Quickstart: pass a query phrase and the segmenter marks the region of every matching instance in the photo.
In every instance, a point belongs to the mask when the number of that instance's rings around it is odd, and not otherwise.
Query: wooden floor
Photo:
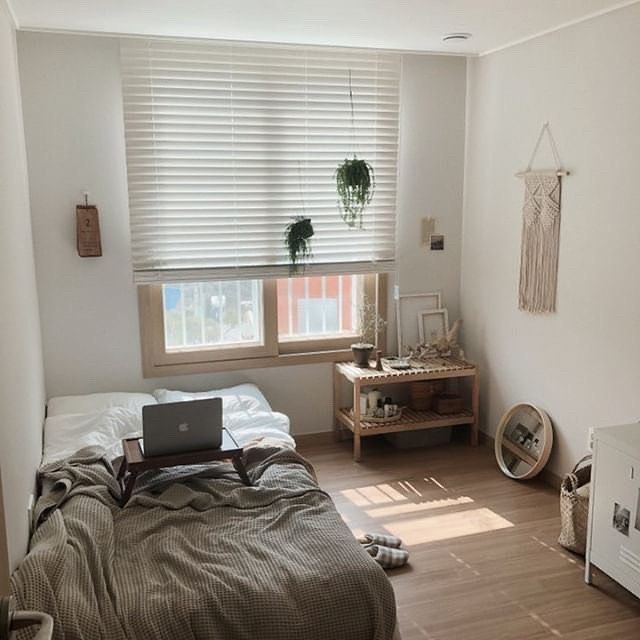
[[[362,463],[352,462],[350,443],[302,443],[298,450],[314,463],[321,486],[330,493],[348,525],[358,534],[366,531],[389,532],[403,537],[410,552],[410,566],[389,573],[396,594],[402,640],[537,640],[561,638],[567,640],[640,640],[640,602],[600,573],[596,573],[595,588],[583,583],[583,561],[556,545],[559,524],[557,492],[539,482],[520,483],[507,479],[498,471],[489,449],[456,444],[427,449],[399,450],[373,438],[364,442]]]

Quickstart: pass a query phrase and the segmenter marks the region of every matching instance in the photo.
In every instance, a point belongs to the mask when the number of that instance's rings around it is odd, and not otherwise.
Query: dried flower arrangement
[[[409,356],[411,360],[424,361],[434,357],[447,357],[451,356],[458,357],[463,357],[463,353],[458,342],[459,333],[462,322],[458,318],[446,335],[425,344],[420,344],[416,345],[415,349],[409,349]]]
[[[365,294],[358,312],[359,320],[359,332],[360,342],[351,345],[355,363],[362,368],[368,368],[370,355],[374,348],[380,332],[386,327],[387,323],[378,313],[376,303],[370,301]]]

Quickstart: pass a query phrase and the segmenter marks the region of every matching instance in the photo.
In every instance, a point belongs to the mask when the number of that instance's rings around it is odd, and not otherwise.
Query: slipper
[[[364,547],[365,549],[383,569],[391,569],[404,566],[408,562],[409,552],[401,549],[385,547],[381,545],[371,544]]]
[[[396,536],[381,534],[367,533],[357,540],[362,544],[367,545],[373,544],[380,545],[391,548],[399,548],[402,544],[402,540]]]

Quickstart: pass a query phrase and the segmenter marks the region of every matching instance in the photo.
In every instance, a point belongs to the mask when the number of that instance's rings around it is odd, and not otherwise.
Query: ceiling
[[[417,51],[473,54],[486,53],[637,1],[603,0],[92,0],[9,0],[19,27],[23,29],[98,32],[102,33],[215,38],[236,40],[384,48]],[[443,43],[442,36],[450,32],[470,32],[474,37],[464,42]]]

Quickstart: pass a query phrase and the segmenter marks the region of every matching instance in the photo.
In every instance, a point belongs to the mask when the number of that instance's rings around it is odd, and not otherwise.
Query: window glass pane
[[[262,283],[258,279],[247,281],[227,281],[192,283],[163,284],[163,297],[165,344],[167,350],[174,350],[235,345],[256,345],[263,344],[262,326]]]
[[[341,276],[323,276],[283,279],[277,280],[278,308],[278,331],[280,340],[324,337],[354,336],[357,332],[358,318],[358,307],[362,297],[364,276],[343,275]]]

